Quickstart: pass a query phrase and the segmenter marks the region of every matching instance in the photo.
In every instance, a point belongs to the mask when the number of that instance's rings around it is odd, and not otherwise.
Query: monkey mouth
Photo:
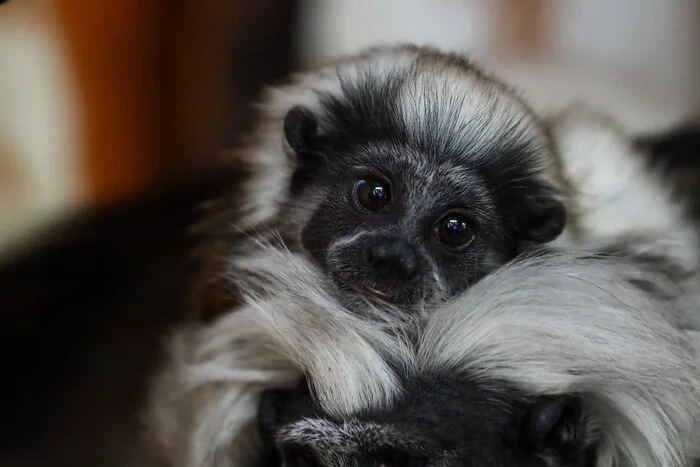
[[[375,284],[366,284],[362,287],[364,291],[384,301],[393,302],[395,299],[395,294],[390,288],[382,286]]]
[[[388,285],[384,285],[373,282],[355,281],[343,278],[336,274],[333,274],[332,277],[334,282],[339,289],[342,290],[352,291],[352,293],[361,295],[374,300],[378,300],[385,303],[395,304],[400,302],[400,295],[396,289]]]

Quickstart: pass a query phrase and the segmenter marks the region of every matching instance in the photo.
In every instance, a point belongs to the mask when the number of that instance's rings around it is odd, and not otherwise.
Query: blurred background
[[[309,67],[333,55],[350,53],[368,45],[408,41],[467,52],[520,88],[533,105],[544,110],[560,107],[573,100],[586,100],[618,116],[631,131],[661,128],[692,115],[700,101],[700,3],[696,0],[478,0],[196,0],[141,0],[9,0],[0,4],[0,253],[25,240],[42,223],[75,207],[111,201],[143,189],[152,184],[209,165],[219,148],[232,145],[248,124],[249,106],[264,83],[275,83],[293,68]]]
[[[140,461],[139,415],[148,378],[158,363],[164,335],[182,316],[198,266],[185,259],[195,240],[180,234],[195,216],[190,208],[217,191],[224,180],[209,177],[221,148],[231,147],[250,124],[250,107],[264,85],[279,82],[293,69],[311,67],[331,57],[378,44],[406,41],[466,52],[522,90],[525,98],[540,111],[555,111],[574,101],[585,101],[615,115],[630,132],[655,132],[700,114],[700,1],[694,0],[40,0],[0,0],[0,260],[9,259],[0,269],[0,367],[4,378],[0,390],[0,465],[18,467],[130,467],[153,466]],[[70,224],[57,237],[39,235],[43,227],[82,207],[107,206],[101,214]],[[190,178],[199,182],[157,196],[157,185]],[[17,248],[40,238],[48,239],[44,248]],[[217,296],[197,289],[193,294]],[[694,175],[688,183],[699,186]]]

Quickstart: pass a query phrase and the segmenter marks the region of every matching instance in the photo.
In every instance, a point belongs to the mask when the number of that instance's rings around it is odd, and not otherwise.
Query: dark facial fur
[[[544,243],[556,238],[563,229],[566,215],[553,187],[541,177],[551,156],[539,138],[541,132],[534,121],[526,131],[514,129],[516,124],[509,115],[483,115],[470,120],[461,115],[462,109],[480,105],[447,89],[433,89],[434,95],[423,96],[422,120],[411,121],[401,117],[402,107],[420,104],[407,102],[406,91],[418,78],[408,71],[375,76],[369,72],[353,80],[341,81],[342,94],[319,93],[320,111],[296,105],[287,115],[284,122],[285,139],[296,156],[298,164],[290,185],[289,220],[300,232],[300,245],[350,297],[357,296],[405,305],[416,305],[455,295],[522,251],[528,245]],[[482,128],[484,119],[503,119],[503,132]],[[474,144],[475,134],[485,141]],[[300,218],[309,220],[299,227]],[[521,105],[513,97],[513,106]]]
[[[294,466],[323,467],[348,466],[451,466],[568,467],[593,465],[594,433],[577,398],[533,398],[505,389],[499,384],[476,383],[473,379],[435,374],[417,378],[407,385],[406,396],[390,409],[361,414],[351,419],[339,420],[328,416],[315,406],[307,390],[302,387],[292,390],[276,390],[265,393],[260,404],[259,425],[267,456],[261,463],[267,467]]]

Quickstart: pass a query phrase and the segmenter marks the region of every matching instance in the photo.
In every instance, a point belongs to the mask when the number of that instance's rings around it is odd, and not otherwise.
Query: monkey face
[[[491,236],[501,232],[493,199],[476,176],[460,167],[450,165],[420,168],[414,165],[423,156],[416,154],[413,160],[405,158],[411,149],[394,147],[352,148],[348,152],[359,156],[335,173],[327,173],[323,189],[322,199],[302,231],[301,243],[314,259],[322,266],[341,289],[347,289],[373,299],[404,305],[428,302],[457,293],[512,255],[511,247]],[[397,157],[388,157],[393,152]]]
[[[263,451],[269,455],[264,464],[272,467],[288,466],[325,467],[371,465],[389,467],[419,466],[472,467],[553,467],[592,466],[594,454],[592,430],[578,400],[563,398],[529,398],[500,385],[478,385],[468,379],[449,377],[422,377],[408,385],[406,395],[395,407],[361,414],[342,420],[328,416],[315,406],[308,392],[302,389],[286,391],[270,391],[263,396],[259,412],[260,430],[264,444]]]
[[[322,111],[294,106],[283,122],[286,141],[297,157],[298,165],[292,180],[288,223],[300,224],[300,244],[327,273],[341,290],[362,298],[403,305],[424,304],[451,297],[518,254],[527,245],[547,242],[557,237],[564,229],[565,213],[552,185],[543,175],[552,156],[536,123],[517,122],[523,129],[516,131],[510,119],[527,119],[527,114],[481,116],[477,119],[463,115],[472,103],[451,101],[449,95],[423,99],[425,121],[401,118],[407,77],[369,78],[344,87],[342,99],[337,96],[321,98]],[[484,137],[481,119],[502,119],[504,127]],[[520,105],[513,99],[512,108]]]

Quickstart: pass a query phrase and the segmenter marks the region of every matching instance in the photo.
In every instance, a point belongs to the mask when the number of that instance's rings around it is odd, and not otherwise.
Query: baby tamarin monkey
[[[261,122],[245,149],[233,157],[251,170],[243,201],[224,196],[212,204],[200,231],[211,236],[202,249],[208,259],[201,286],[196,292],[201,311],[216,320],[176,331],[171,346],[171,362],[155,383],[148,419],[154,436],[173,465],[192,467],[239,465],[237,454],[249,443],[260,390],[296,383],[302,372],[327,373],[329,380],[358,390],[318,390],[322,398],[363,393],[378,400],[392,395],[366,383],[380,374],[389,374],[385,359],[370,357],[375,353],[390,355],[401,350],[373,336],[409,316],[423,317],[526,250],[546,244],[569,245],[607,237],[668,231],[681,247],[676,257],[695,265],[696,233],[681,204],[675,202],[660,180],[649,175],[642,160],[635,155],[627,138],[605,119],[583,109],[541,120],[510,88],[461,56],[413,46],[376,48],[293,78],[291,84],[270,90],[261,107]],[[238,286],[246,303],[234,307],[225,295]],[[363,404],[353,398],[333,401],[350,412]],[[260,303],[275,296],[274,308]]]
[[[247,154],[251,162],[274,158],[274,165],[251,188],[251,195],[268,201],[274,192],[273,226],[290,250],[302,253],[332,280],[344,304],[361,307],[367,301],[395,304],[405,309],[453,296],[529,246],[546,243],[558,237],[566,225],[565,190],[555,168],[554,151],[544,126],[510,88],[488,77],[462,57],[410,46],[372,51],[299,78],[295,85],[273,91],[268,106],[268,121],[258,136],[267,144]]]

